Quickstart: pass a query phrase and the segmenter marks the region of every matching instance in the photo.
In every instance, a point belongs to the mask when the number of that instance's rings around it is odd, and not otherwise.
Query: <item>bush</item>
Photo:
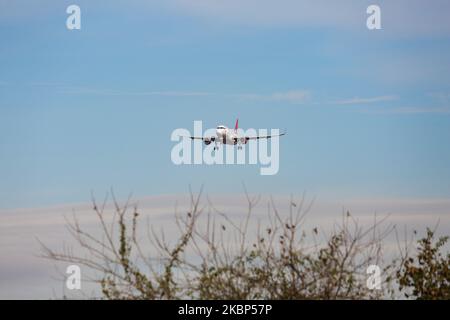
[[[80,246],[87,251],[88,255],[74,255],[71,250],[55,251],[43,245],[44,257],[49,259],[79,264],[95,271],[105,299],[359,299],[375,299],[404,296],[408,298],[429,299],[449,299],[449,254],[444,258],[440,252],[448,238],[441,238],[433,245],[433,232],[428,230],[427,237],[419,241],[418,256],[402,255],[401,259],[384,264],[382,290],[370,290],[366,284],[367,276],[366,270],[369,265],[382,265],[382,240],[394,229],[382,219],[365,228],[348,212],[343,215],[341,223],[321,241],[318,228],[308,230],[309,242],[303,223],[312,203],[306,203],[304,196],[298,204],[291,201],[289,212],[286,216],[280,215],[272,200],[269,205],[269,223],[264,227],[260,225],[253,239],[249,239],[249,225],[253,209],[259,199],[246,194],[248,205],[245,217],[239,224],[210,205],[203,228],[199,226],[199,218],[205,210],[200,208],[201,192],[197,197],[191,196],[191,209],[182,215],[177,214],[174,219],[180,231],[176,244],[170,245],[163,233],[159,234],[148,226],[148,240],[160,259],[155,263],[155,254],[145,255],[137,236],[137,230],[139,213],[136,206],[130,206],[129,201],[122,206],[113,198],[115,212],[113,221],[107,224],[104,213],[106,201],[100,208],[93,199],[93,210],[97,216],[102,232],[98,238],[82,229],[75,216],[69,223],[69,230]],[[235,241],[225,241],[224,234],[232,232]],[[216,223],[215,216],[220,216],[225,223]]]
[[[426,237],[418,241],[418,247],[416,256],[404,256],[400,269],[397,272],[397,279],[400,286],[400,290],[405,290],[404,295],[408,298],[425,299],[429,300],[440,299],[450,299],[450,271],[449,267],[450,261],[450,254],[444,255],[441,252],[449,237],[441,237],[434,244],[434,232],[427,228],[427,233]]]

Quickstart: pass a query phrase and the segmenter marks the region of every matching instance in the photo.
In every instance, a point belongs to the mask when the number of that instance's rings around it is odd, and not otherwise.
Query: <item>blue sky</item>
[[[242,182],[253,192],[284,194],[306,191],[316,195],[350,195],[354,197],[423,197],[448,198],[450,193],[450,25],[445,16],[450,4],[444,1],[379,1],[382,11],[382,31],[368,31],[365,26],[367,1],[344,1],[338,5],[319,1],[232,1],[212,3],[204,1],[119,1],[112,4],[106,1],[0,1],[0,208],[28,207],[87,201],[92,191],[103,195],[112,186],[120,196],[132,192],[137,196],[186,192],[189,185],[199,187],[202,183],[211,194],[240,192]],[[288,132],[280,147],[280,172],[274,176],[260,176],[258,166],[174,166],[170,159],[170,133],[177,128],[192,128],[194,120],[204,120],[204,126],[233,125],[237,116],[243,128],[285,128]],[[66,6],[77,3],[82,10],[82,30],[68,31],[65,26]]]

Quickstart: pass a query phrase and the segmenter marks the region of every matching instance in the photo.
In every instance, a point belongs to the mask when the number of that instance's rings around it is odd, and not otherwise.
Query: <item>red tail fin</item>
[[[235,133],[238,129],[238,123],[239,119],[236,119],[235,127],[234,131],[235,129]]]

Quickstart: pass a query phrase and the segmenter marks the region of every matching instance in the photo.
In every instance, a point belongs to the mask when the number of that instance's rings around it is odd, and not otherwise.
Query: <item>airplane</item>
[[[189,136],[193,140],[202,140],[206,145],[210,145],[213,141],[216,145],[213,150],[219,150],[218,144],[238,145],[238,150],[242,149],[242,144],[247,144],[249,140],[268,139],[275,137],[283,136],[287,133],[276,134],[278,135],[254,136],[250,137],[248,136],[240,137],[238,134],[238,125],[239,119],[236,119],[234,130],[230,129],[223,125],[217,126],[216,131],[216,136],[206,137],[201,137]]]

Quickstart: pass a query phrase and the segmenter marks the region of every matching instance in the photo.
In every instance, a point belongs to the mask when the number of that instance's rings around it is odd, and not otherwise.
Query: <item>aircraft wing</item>
[[[192,140],[199,140],[206,141],[210,141],[214,142],[216,139],[216,137],[214,136],[208,137],[204,137],[188,136],[183,136],[181,137],[190,138]]]
[[[280,134],[274,135],[258,136],[249,137],[245,137],[246,140],[254,140],[265,139],[269,139],[273,137],[278,137],[283,136],[287,133],[282,133]]]

